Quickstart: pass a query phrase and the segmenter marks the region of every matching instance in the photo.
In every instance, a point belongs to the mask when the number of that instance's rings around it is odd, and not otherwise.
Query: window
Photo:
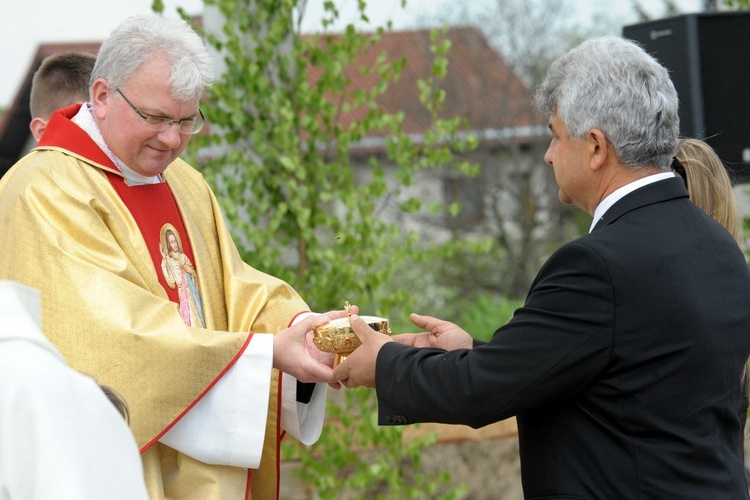
[[[444,199],[445,204],[444,211],[445,223],[451,228],[456,229],[471,230],[473,226],[482,221],[484,215],[482,206],[483,196],[482,184],[479,176],[471,178],[467,177],[455,177],[445,178],[443,183]],[[460,213],[454,217],[449,211],[449,205],[453,203],[459,203],[462,208]]]

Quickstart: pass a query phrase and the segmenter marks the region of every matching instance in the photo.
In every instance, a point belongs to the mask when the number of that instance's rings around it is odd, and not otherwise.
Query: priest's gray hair
[[[200,98],[208,85],[212,84],[213,76],[212,60],[200,36],[182,19],[168,18],[158,15],[139,15],[130,17],[114,30],[101,46],[91,77],[91,85],[97,78],[104,78],[112,88],[122,88],[146,60],[155,57],[165,58],[172,66],[171,77],[168,83],[172,90],[172,97],[180,103]]]
[[[558,59],[551,65],[544,79],[535,92],[535,101],[541,112],[549,117],[554,111],[567,127],[568,133],[572,138],[582,138],[592,129],[599,129],[604,133],[621,162],[633,168],[656,166],[669,172],[679,133],[678,96],[666,68],[634,42],[615,36],[605,36],[586,41]]]

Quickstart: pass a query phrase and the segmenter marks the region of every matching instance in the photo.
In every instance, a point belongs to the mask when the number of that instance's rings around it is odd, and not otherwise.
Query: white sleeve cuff
[[[297,402],[297,379],[288,374],[282,373],[282,405],[281,424],[283,429],[307,447],[313,444],[320,438],[325,414],[325,405],[328,385],[324,383],[318,383],[314,389],[310,402],[306,404]],[[313,312],[304,312],[293,319],[292,325],[296,324],[311,315],[318,315]]]
[[[324,383],[317,383],[312,394],[309,404],[299,403],[296,399],[297,379],[286,373],[282,373],[282,405],[281,423],[284,430],[304,445],[309,446],[315,443],[321,435],[325,414],[325,407],[328,385]]]

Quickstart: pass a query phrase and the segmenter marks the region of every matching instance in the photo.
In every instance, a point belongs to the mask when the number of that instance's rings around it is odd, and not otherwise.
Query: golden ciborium
[[[336,357],[334,363],[334,367],[338,365],[361,344],[359,339],[351,327],[350,313],[348,317],[335,319],[323,325],[313,328],[313,343],[320,350],[324,352],[335,353]],[[383,334],[390,335],[389,321],[384,318],[373,316],[360,316],[371,328]],[[349,312],[350,306],[348,300],[345,304],[345,309]]]

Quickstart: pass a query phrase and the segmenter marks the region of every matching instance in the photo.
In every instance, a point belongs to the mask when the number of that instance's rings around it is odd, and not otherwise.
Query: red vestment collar
[[[74,123],[72,119],[78,112],[82,104],[78,103],[57,110],[53,113],[36,148],[61,148],[114,171],[119,174],[119,170],[106,154],[83,129]]]

